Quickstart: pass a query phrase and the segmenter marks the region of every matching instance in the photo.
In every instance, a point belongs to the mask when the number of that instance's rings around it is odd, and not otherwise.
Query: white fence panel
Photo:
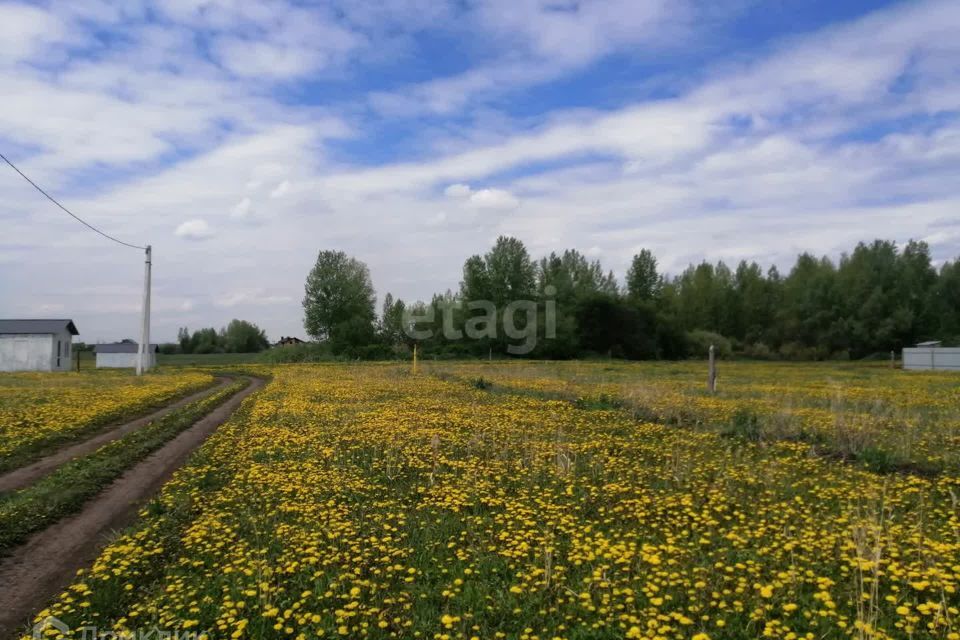
[[[903,349],[903,368],[910,370],[953,370],[960,371],[960,348],[944,347],[931,348],[923,347]]]

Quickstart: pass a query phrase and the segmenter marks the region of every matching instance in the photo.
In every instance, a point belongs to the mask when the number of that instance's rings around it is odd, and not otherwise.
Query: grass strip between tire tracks
[[[89,499],[135,464],[148,456],[248,385],[249,381],[239,380],[210,395],[191,403],[109,443],[89,454],[69,461],[31,486],[0,496],[0,555],[4,555],[14,546],[24,541],[29,535],[78,510]]]

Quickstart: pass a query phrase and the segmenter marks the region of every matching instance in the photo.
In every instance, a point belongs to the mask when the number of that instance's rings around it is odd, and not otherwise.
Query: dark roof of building
[[[107,343],[105,344],[95,344],[94,349],[95,353],[138,353],[138,343]],[[150,347],[153,352],[158,352],[158,344],[151,344]]]
[[[79,332],[71,319],[0,319],[0,334],[37,334],[58,333],[65,330],[69,331],[73,335],[79,335]]]

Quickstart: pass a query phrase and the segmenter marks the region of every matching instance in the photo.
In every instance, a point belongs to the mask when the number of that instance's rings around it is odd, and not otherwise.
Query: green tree
[[[233,319],[223,332],[224,348],[227,352],[236,353],[251,353],[261,351],[269,346],[269,342],[264,331],[254,324],[243,320]]]
[[[201,354],[214,353],[221,353],[223,350],[221,338],[215,328],[210,327],[198,330],[193,333],[190,340],[190,349],[189,353]]]
[[[472,256],[464,263],[464,278],[461,284],[461,297],[464,301],[489,300],[499,308],[515,300],[532,299],[535,293],[536,275],[535,266],[522,242],[516,238],[500,236],[491,250],[484,257]]]
[[[927,295],[932,321],[931,333],[920,337],[947,340],[956,343],[960,342],[960,260],[943,263],[936,280]]]
[[[191,336],[188,327],[182,327],[178,329],[178,337],[177,339],[182,353],[191,353]]]
[[[380,323],[380,331],[383,341],[388,345],[396,345],[404,343],[406,340],[404,329],[404,315],[406,306],[403,300],[399,299],[394,300],[392,294],[388,292],[384,299]]]
[[[579,302],[576,313],[580,345],[584,350],[598,354],[633,359],[655,358],[657,354],[656,338],[657,334],[654,313],[652,307],[631,304],[619,297],[604,293],[598,293],[587,297]]]
[[[455,328],[460,330],[471,318],[485,314],[482,309],[471,309],[469,305],[484,301],[492,303],[501,315],[509,303],[521,300],[534,300],[536,296],[536,267],[523,243],[516,238],[500,236],[492,249],[483,256],[475,255],[465,260],[459,296],[455,301],[447,300],[443,304],[463,305],[463,309],[458,313]],[[498,353],[505,349],[508,339],[500,325],[497,330],[497,338],[492,342],[486,339],[460,342],[460,348],[479,354],[486,352],[488,348],[495,348]],[[439,328],[443,306],[435,299],[435,305]]]
[[[325,250],[320,252],[317,259],[306,280],[303,306],[305,315],[304,326],[307,333],[317,340],[329,340],[333,349],[338,352],[372,343],[374,338],[375,294],[367,266],[362,262],[348,256],[342,251]]]
[[[536,355],[549,358],[573,358],[579,350],[579,329],[577,323],[577,310],[580,303],[590,297],[601,294],[616,296],[618,289],[615,277],[611,272],[604,272],[599,260],[590,261],[576,249],[567,249],[561,255],[554,252],[537,262],[537,285],[542,301],[552,300],[555,304],[555,335],[553,339],[540,341]],[[546,317],[541,317],[543,328],[545,333]]]
[[[640,301],[647,301],[652,300],[657,296],[660,285],[660,277],[657,271],[657,260],[648,249],[642,249],[639,254],[634,255],[629,269],[626,276],[626,282],[627,294],[630,299]]]

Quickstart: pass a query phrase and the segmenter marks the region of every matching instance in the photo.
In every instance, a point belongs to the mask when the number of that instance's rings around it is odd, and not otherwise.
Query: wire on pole
[[[0,152],[0,157],[24,179],[48,199],[65,212],[79,222],[100,235],[119,244],[135,249],[146,250],[146,247],[125,242],[114,237],[104,232],[90,224],[73,213],[44,190],[34,182],[9,160],[9,159]]]

